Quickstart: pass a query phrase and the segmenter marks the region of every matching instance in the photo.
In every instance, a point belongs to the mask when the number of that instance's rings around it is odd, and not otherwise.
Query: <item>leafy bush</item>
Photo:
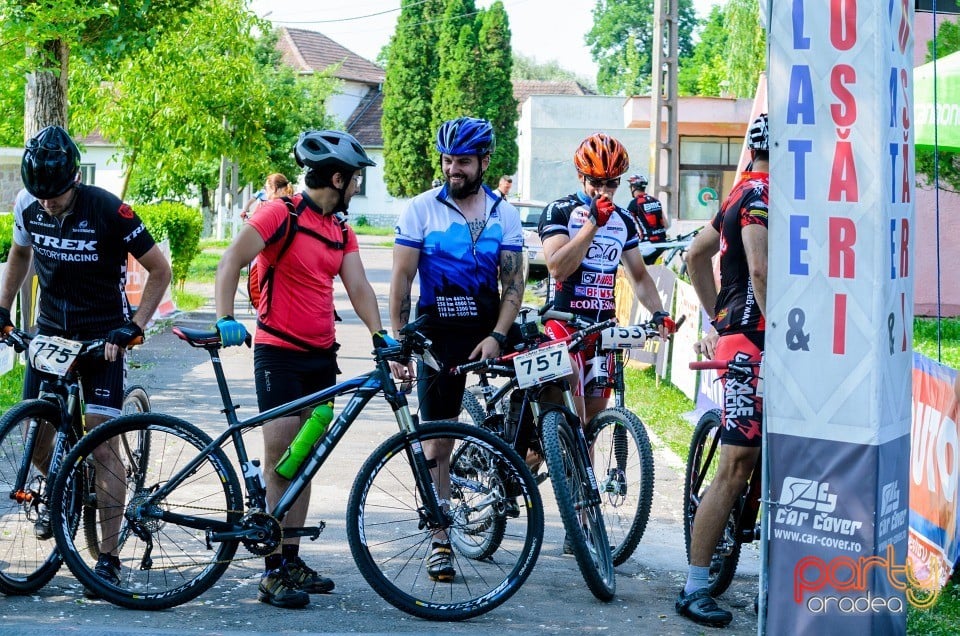
[[[186,279],[190,264],[199,252],[199,246],[203,223],[202,215],[199,210],[177,202],[162,202],[153,204],[141,205],[135,209],[156,241],[169,240],[171,249],[173,282],[181,288]]]
[[[13,220],[13,213],[8,214],[0,214],[0,262],[6,262],[12,242]]]

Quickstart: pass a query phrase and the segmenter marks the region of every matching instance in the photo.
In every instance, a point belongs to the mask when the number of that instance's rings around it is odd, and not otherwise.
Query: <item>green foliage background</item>
[[[160,203],[138,206],[137,212],[156,241],[168,239],[170,243],[172,263],[172,282],[182,288],[192,261],[199,252],[200,239],[203,223],[200,211],[178,202],[162,202]]]

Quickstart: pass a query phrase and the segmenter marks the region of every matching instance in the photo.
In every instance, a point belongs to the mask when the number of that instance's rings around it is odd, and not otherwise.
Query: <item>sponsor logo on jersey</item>
[[[613,298],[613,289],[609,287],[589,286],[577,285],[574,289],[574,294],[579,297],[596,298],[602,298],[606,299]]]
[[[582,283],[589,285],[598,285],[613,286],[615,282],[615,274],[594,272],[584,271],[586,272],[582,272]]]
[[[134,217],[134,213],[131,207],[125,203],[122,203],[118,210],[119,215],[123,218],[127,219],[131,219]]]

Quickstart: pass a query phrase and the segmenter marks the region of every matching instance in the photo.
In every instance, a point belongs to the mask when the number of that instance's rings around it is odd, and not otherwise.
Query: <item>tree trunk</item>
[[[39,57],[43,60],[40,70],[28,74],[25,93],[25,108],[24,121],[25,139],[30,139],[42,128],[52,125],[60,125],[67,129],[67,95],[69,46],[59,39],[45,43],[40,50],[28,50],[26,55]]]

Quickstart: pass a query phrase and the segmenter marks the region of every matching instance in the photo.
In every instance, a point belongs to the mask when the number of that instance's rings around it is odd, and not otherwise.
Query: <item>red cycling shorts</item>
[[[754,372],[747,376],[724,369],[718,372],[723,387],[722,422],[723,429],[721,435],[722,443],[735,446],[756,447],[761,446],[763,398],[760,386],[760,367],[753,367]],[[736,333],[721,336],[717,342],[714,359],[718,360],[755,361],[762,361],[762,348],[748,334]]]

